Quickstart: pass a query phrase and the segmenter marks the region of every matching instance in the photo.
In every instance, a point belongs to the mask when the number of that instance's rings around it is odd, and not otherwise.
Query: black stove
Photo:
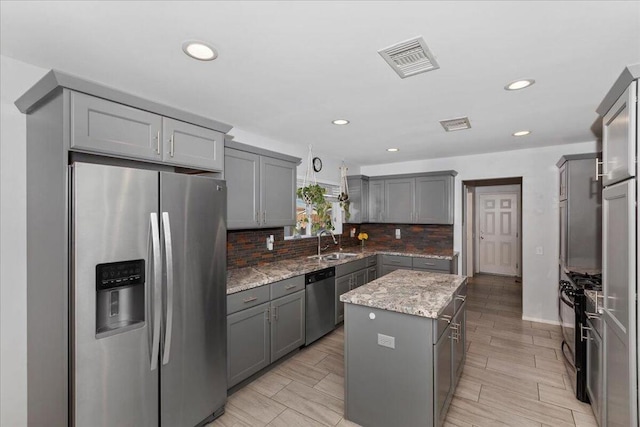
[[[584,290],[602,291],[602,278],[601,274],[590,274],[575,272],[569,272],[568,275],[569,279],[572,281],[576,288]]]

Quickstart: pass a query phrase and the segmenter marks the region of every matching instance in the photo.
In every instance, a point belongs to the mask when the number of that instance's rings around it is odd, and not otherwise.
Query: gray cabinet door
[[[276,299],[271,302],[271,364],[275,361],[294,350],[305,344],[305,291],[301,290],[293,294]]]
[[[363,190],[363,180],[359,177],[347,177],[349,193],[349,208],[350,216],[347,223],[358,224],[363,222],[363,211],[364,207]]]
[[[261,177],[260,184],[262,218],[261,222],[263,226],[272,227],[296,225],[295,211],[296,169],[296,165],[290,162],[263,156],[260,157],[260,173]]]
[[[454,391],[462,372],[466,354],[466,330],[465,326],[466,320],[466,305],[464,302],[455,315],[451,322],[452,352],[452,388]]]
[[[637,374],[637,346],[636,267],[636,185],[635,180],[628,180],[604,189],[603,194],[603,309],[604,330],[603,335],[605,385],[605,425],[637,425],[637,388],[634,380]]]
[[[79,93],[71,92],[71,124],[70,147],[73,149],[108,154],[139,159],[161,161],[161,116],[113,102]]]
[[[367,270],[367,274],[366,281],[367,283],[377,279],[377,273],[378,267],[376,266],[372,266],[374,267],[369,267]]]
[[[261,305],[229,315],[227,319],[227,354],[228,376],[228,388],[232,387],[268,365],[270,361],[270,353],[269,302]]]
[[[259,196],[260,184],[260,157],[259,155],[238,150],[227,148],[225,150],[225,163],[224,172],[228,190],[228,198],[227,221],[228,229],[238,229],[255,228],[259,226],[262,215],[260,212],[260,200]]]
[[[568,179],[567,162],[559,170],[559,199],[560,201],[568,199],[566,198],[568,193],[567,189],[568,185]]]
[[[445,417],[452,393],[452,349],[450,328],[448,326],[434,346],[434,425],[442,425]]]
[[[637,118],[636,104],[637,82],[633,81],[603,118],[603,185],[609,185],[635,175]]]
[[[384,222],[385,194],[385,180],[370,180],[369,185],[369,222]]]
[[[361,197],[361,223],[365,223],[369,222],[369,180],[362,180]]]
[[[588,329],[587,353],[586,357],[587,369],[587,392],[594,414],[599,425],[603,426],[602,410],[603,386],[602,343],[601,338],[595,331],[593,326],[590,321],[587,321]]]
[[[453,187],[454,177],[448,176],[434,176],[415,178],[415,210],[413,222],[423,224],[453,224]]]
[[[384,222],[393,223],[413,223],[415,216],[415,178],[409,178],[407,179],[389,179],[385,180],[385,217]]]
[[[350,274],[336,279],[335,284],[336,306],[335,305],[336,319],[336,325],[344,320],[344,303],[340,302],[340,296],[350,290],[352,285],[352,274]]]
[[[363,269],[353,273],[352,285],[351,289],[354,289],[359,287],[365,284],[366,283],[367,275],[367,269]]]
[[[222,171],[224,166],[224,135],[219,132],[199,126],[164,117],[162,121],[163,149],[163,162],[170,164],[209,170]]]

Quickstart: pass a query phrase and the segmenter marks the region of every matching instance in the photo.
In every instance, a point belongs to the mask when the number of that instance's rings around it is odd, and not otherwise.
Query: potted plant
[[[297,189],[297,195],[300,199],[304,200],[306,204],[313,206],[317,216],[317,221],[312,221],[312,231],[316,231],[322,228],[325,228],[329,230],[333,229],[330,213],[331,205],[325,198],[326,189],[317,184],[310,184],[308,185]]]

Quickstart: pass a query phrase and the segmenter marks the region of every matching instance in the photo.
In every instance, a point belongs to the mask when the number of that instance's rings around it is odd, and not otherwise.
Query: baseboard
[[[523,320],[535,322],[539,323],[543,323],[548,324],[560,326],[560,322],[556,320],[557,321],[553,321],[546,319],[533,318],[531,317],[523,316],[522,319]]]

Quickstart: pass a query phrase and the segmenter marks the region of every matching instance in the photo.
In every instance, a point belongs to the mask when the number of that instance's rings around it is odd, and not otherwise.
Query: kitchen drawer
[[[427,258],[421,257],[414,257],[412,260],[412,267],[430,270],[440,271],[448,273],[450,272],[451,261],[444,259]]]
[[[271,293],[271,299],[274,299],[305,289],[304,275],[297,276],[273,283],[270,285]]]
[[[227,314],[233,313],[270,301],[270,288],[268,285],[259,287],[229,295],[227,297]]]
[[[467,295],[467,283],[465,282],[464,284],[459,287],[455,294],[454,299],[454,312],[458,313],[458,311],[464,303],[466,299]]]
[[[455,312],[455,303],[453,299],[444,309],[439,315],[437,320],[434,324],[435,332],[434,330],[435,342],[444,332],[448,330],[450,324]]]
[[[397,267],[403,267],[412,268],[412,259],[411,257],[395,255],[389,255],[383,254],[382,261],[383,265],[389,265]]]
[[[367,266],[365,258],[358,260],[352,261],[342,264],[335,266],[336,274],[336,278],[352,273],[359,270],[365,269]]]
[[[377,265],[377,258],[374,254],[374,256],[367,257],[365,260],[366,264],[366,267],[371,267]]]

